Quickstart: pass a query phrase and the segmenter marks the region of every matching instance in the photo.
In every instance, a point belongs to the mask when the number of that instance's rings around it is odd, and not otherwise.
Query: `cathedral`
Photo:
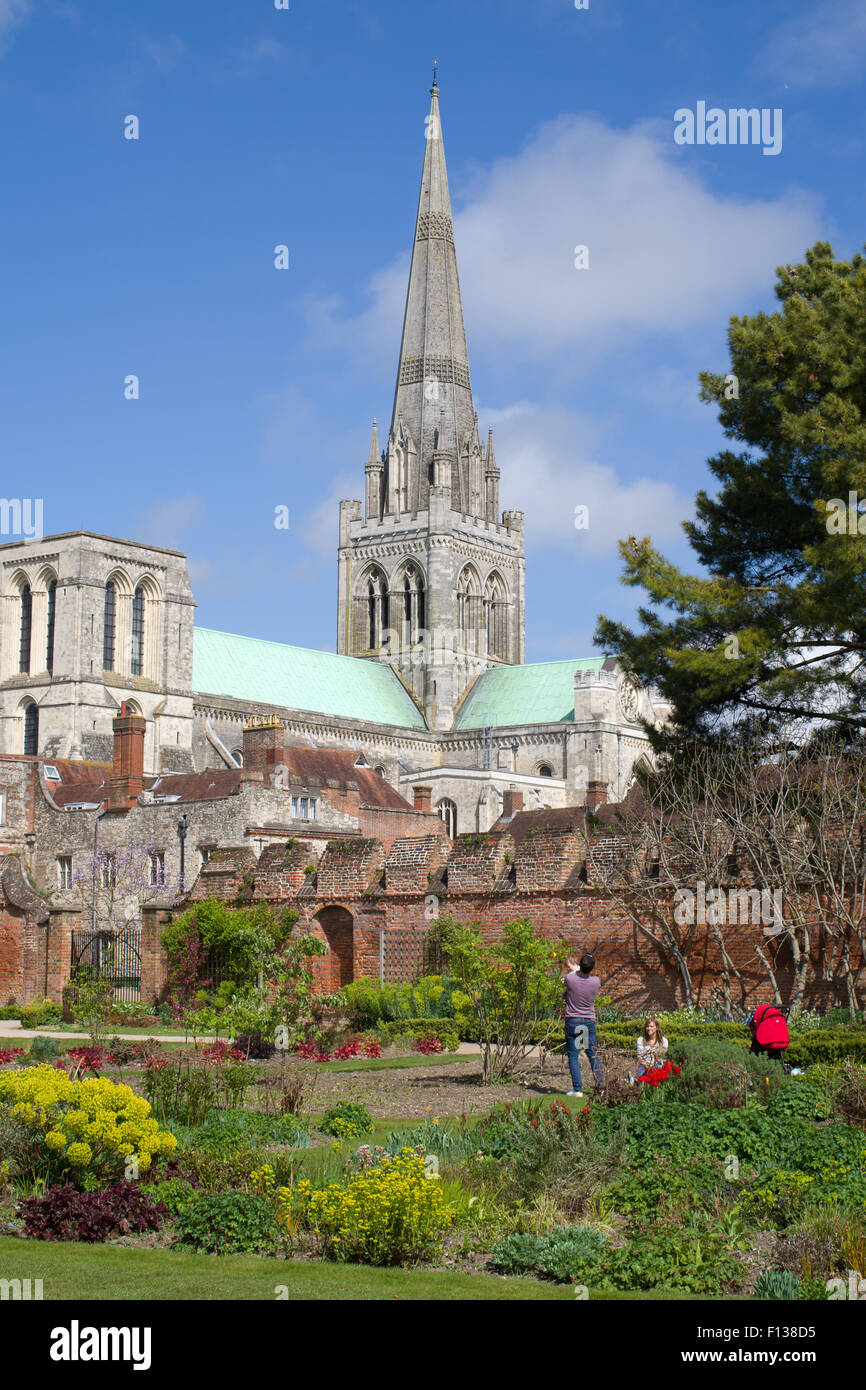
[[[491,430],[483,440],[474,405],[455,247],[437,85],[433,84],[392,415],[381,445],[375,419],[363,479],[363,498],[340,502],[336,652],[330,653],[196,627],[194,598],[184,555],[172,549],[80,531],[15,541],[0,548],[0,753],[105,765],[112,757],[113,720],[122,712],[145,720],[144,771],[151,776],[239,767],[245,727],[280,725],[287,745],[355,751],[355,767],[371,769],[411,802],[417,786],[450,833],[489,830],[507,805],[556,808],[623,797],[650,748],[641,720],[659,724],[670,713],[662,701],[603,656],[525,664],[524,513],[499,509],[499,472]]]

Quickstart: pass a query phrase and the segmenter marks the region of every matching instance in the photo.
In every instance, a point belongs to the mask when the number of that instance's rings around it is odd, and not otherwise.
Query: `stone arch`
[[[503,660],[508,660],[507,589],[504,581],[498,571],[492,571],[485,582],[483,605],[487,653]]]
[[[128,664],[124,658],[129,649],[131,640],[131,612],[133,596],[133,586],[127,573],[118,566],[110,572],[105,581],[103,601],[103,642],[102,665],[104,670],[127,672]]]
[[[390,590],[388,578],[384,570],[376,564],[372,564],[363,571],[357,582],[353,599],[353,654],[381,651],[390,629]]]
[[[161,594],[159,584],[152,574],[146,573],[139,577],[133,591],[131,618],[130,674],[158,681]]]
[[[463,650],[469,652],[479,652],[483,648],[482,635],[484,631],[483,599],[481,581],[475,566],[470,563],[464,566],[458,578],[457,587],[457,625],[461,635]]]
[[[39,708],[34,700],[29,698],[21,701],[19,708],[19,715],[21,719],[21,750],[25,755],[34,756],[38,754],[39,748]]]
[[[329,955],[321,961],[321,984],[328,993],[336,991],[354,980],[354,923],[352,913],[343,906],[335,904],[322,908],[316,915],[315,920],[329,948]]]
[[[457,805],[451,798],[443,798],[437,804],[435,810],[444,823],[446,831],[450,838],[455,839],[458,832],[457,819]]]
[[[23,568],[17,570],[9,577],[3,603],[2,660],[2,675],[4,679],[23,673],[28,674],[31,668],[30,658],[32,642],[32,612],[33,600],[31,575]]]
[[[410,559],[404,562],[394,577],[391,588],[390,618],[398,637],[401,650],[411,648],[419,641],[426,626],[426,582],[422,567],[415,561]]]
[[[32,587],[31,670],[53,672],[54,657],[57,589],[57,575],[53,566],[45,564],[40,570]]]

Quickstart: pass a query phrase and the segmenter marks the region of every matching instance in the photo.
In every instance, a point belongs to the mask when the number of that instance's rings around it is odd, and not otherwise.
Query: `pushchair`
[[[753,1037],[750,1050],[753,1055],[765,1055],[773,1060],[779,1060],[787,1073],[791,1073],[791,1068],[783,1055],[790,1045],[790,1039],[787,1020],[788,1006],[758,1005],[745,1021]]]

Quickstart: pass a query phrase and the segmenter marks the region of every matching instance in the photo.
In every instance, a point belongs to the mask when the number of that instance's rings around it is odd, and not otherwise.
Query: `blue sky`
[[[689,560],[680,527],[722,441],[713,410],[697,400],[697,372],[726,369],[727,318],[774,307],[774,270],[823,238],[848,257],[866,241],[863,113],[866,13],[862,0],[675,6],[636,0],[519,0],[441,0],[433,7],[386,0],[293,0],[287,12],[267,0],[160,0],[120,7],[115,0],[0,0],[0,280],[0,455],[4,496],[43,497],[45,532],[83,528],[183,549],[189,556],[200,625],[331,650],[335,642],[337,500],[362,494],[371,416],[388,425],[434,58],[439,60],[441,104],[473,382],[482,433],[494,424],[504,503],[527,513],[527,660],[589,655],[597,613],[628,614],[638,598],[619,584],[618,537],[647,534],[676,560]],[[676,146],[673,112],[697,105],[783,109],[783,149],[774,157],[755,146]],[[140,400],[123,399],[126,374],[140,376]],[[574,530],[574,506],[590,506],[590,529]],[[290,246],[290,270],[275,270],[273,248]],[[140,140],[122,138],[126,115],[139,116]],[[290,531],[273,528],[276,506],[290,508]],[[575,245],[589,246],[589,270],[574,269]]]

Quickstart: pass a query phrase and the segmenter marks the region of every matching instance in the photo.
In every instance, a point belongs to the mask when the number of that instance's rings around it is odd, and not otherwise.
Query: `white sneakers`
[[[571,1090],[565,1094],[570,1097],[583,1098],[583,1092],[581,1091]]]

